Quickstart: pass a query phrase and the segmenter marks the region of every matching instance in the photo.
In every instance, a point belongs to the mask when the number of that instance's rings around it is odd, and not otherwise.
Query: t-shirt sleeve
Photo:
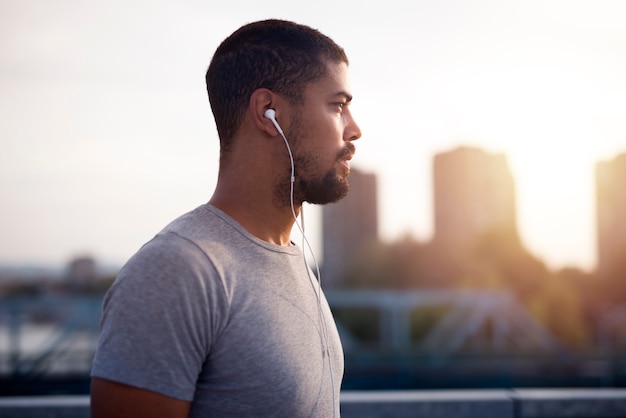
[[[192,401],[198,376],[224,321],[224,313],[227,309],[224,289],[214,268],[203,252],[192,243],[172,233],[156,236],[131,258],[121,271],[104,300],[100,339],[92,367],[92,376],[106,379],[157,392],[174,398]]]

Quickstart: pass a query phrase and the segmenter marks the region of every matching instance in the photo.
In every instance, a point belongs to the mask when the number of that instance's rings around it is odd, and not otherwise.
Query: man
[[[339,417],[339,393],[343,372],[343,352],[330,309],[305,261],[302,251],[290,241],[291,230],[304,201],[320,204],[336,201],[348,193],[349,162],[355,150],[352,142],[362,135],[350,112],[351,93],[348,81],[348,61],[343,50],[327,37],[309,27],[285,21],[267,20],[243,26],[220,44],[206,73],[207,89],[220,140],[220,163],[217,186],[209,202],[176,219],[137,252],[125,265],[105,299],[100,340],[92,368],[92,417]]]

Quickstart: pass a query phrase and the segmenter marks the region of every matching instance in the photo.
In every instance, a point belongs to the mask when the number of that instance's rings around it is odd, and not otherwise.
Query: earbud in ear
[[[271,109],[267,109],[264,114],[265,117],[271,120],[275,120],[275,110],[270,108]]]
[[[264,115],[267,119],[271,120],[273,124],[276,128],[280,134],[284,136],[283,132],[281,128],[276,119],[276,117],[275,110],[270,108],[265,111]]]

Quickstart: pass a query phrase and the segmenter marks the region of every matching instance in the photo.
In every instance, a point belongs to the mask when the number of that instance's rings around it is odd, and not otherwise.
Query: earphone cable
[[[321,275],[318,263],[313,250],[305,234],[304,215],[304,210],[302,205],[301,210],[301,224],[295,211],[294,198],[295,168],[294,160],[292,152],[285,135],[281,129],[277,129],[283,139],[288,151],[291,165],[290,188],[290,207],[294,221],[302,236],[302,248],[303,260],[305,265],[305,269],[317,298],[318,312],[318,322],[320,325],[320,332],[323,339],[322,347],[325,348],[325,355],[328,359],[329,370],[329,374],[331,385],[333,416],[336,417],[335,398],[335,385],[332,368],[332,360],[330,354],[327,324],[321,309]],[[311,276],[311,270],[308,265],[306,258],[306,250],[307,248],[313,259],[317,275],[317,293],[313,284],[315,281]]]

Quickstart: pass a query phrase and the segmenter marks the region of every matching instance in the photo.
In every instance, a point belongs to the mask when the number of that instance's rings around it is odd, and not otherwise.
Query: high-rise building
[[[597,255],[598,259],[597,266],[598,271],[604,271],[615,261],[616,256],[626,254],[626,152],[608,161],[601,161],[596,164],[596,201],[597,233]]]
[[[322,210],[323,218],[323,260],[322,273],[324,285],[332,287],[340,284],[347,269],[354,262],[365,245],[376,241],[378,237],[377,187],[375,175],[357,170],[353,168],[349,177],[350,190],[347,196],[338,202],[324,205]]]
[[[474,147],[460,147],[453,150],[438,154],[434,158],[434,242],[446,245],[469,245],[482,234],[494,229],[505,230],[517,236],[515,194],[513,178],[504,154],[487,152]]]

